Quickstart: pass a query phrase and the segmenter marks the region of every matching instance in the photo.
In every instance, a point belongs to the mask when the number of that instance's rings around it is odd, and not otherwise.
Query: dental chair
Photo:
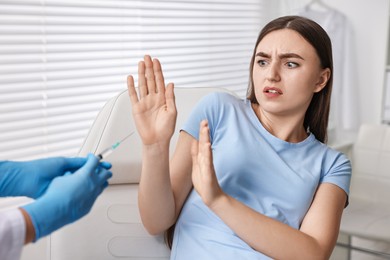
[[[99,197],[92,208],[90,213],[80,220],[57,231],[50,236],[49,256],[51,260],[90,260],[135,259],[149,260],[154,259],[169,259],[170,252],[165,244],[162,236],[152,236],[147,233],[141,222],[137,202],[137,193],[141,170],[141,141],[136,131],[132,136],[124,141],[106,160],[112,163],[113,176],[110,180],[109,185]],[[120,140],[136,129],[133,123],[130,100],[126,90],[108,101],[97,116],[80,150],[79,155],[84,156],[90,153],[98,154],[103,150]],[[175,88],[176,103],[178,113],[175,133],[171,142],[171,152],[173,152],[180,128],[199,99],[209,93],[219,91],[228,91],[220,88]]]
[[[348,244],[338,243],[339,246],[347,247],[355,253],[363,252],[365,256],[364,259],[378,259],[369,257],[378,257],[390,259],[390,152],[390,126],[382,124],[365,124],[360,127],[357,140],[353,146],[352,157],[352,174],[350,196],[349,200],[350,204],[344,211],[342,218],[340,230],[341,233],[353,238]]]

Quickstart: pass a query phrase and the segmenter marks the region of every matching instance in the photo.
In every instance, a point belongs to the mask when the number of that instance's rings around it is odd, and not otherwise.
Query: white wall
[[[356,75],[358,84],[360,111],[362,123],[381,123],[381,111],[384,86],[384,81],[386,65],[389,27],[389,22],[390,0],[321,0],[325,4],[336,9],[344,14],[349,20],[354,31],[356,53],[357,69]],[[270,18],[282,15],[292,14],[312,0],[300,0],[296,1],[284,0],[278,0],[273,3],[275,8],[270,13]]]

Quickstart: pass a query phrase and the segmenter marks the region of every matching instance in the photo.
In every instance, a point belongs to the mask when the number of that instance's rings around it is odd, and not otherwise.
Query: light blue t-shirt
[[[224,192],[245,204],[258,212],[298,229],[311,203],[318,185],[323,182],[332,183],[340,187],[348,194],[351,174],[351,166],[347,157],[343,154],[328,147],[318,141],[312,133],[303,141],[299,143],[290,143],[277,138],[269,133],[262,125],[253,111],[249,100],[241,100],[227,93],[218,92],[208,95],[201,100],[191,114],[188,120],[181,129],[198,139],[200,120],[208,119],[215,171],[220,185]],[[196,191],[192,190],[184,205],[176,224],[171,258],[176,260],[239,259],[269,259],[268,257],[254,250],[234,233],[225,223],[204,204]]]

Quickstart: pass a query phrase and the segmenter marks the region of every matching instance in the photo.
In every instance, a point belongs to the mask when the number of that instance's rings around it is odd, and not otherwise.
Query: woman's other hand
[[[212,153],[209,130],[208,123],[205,119],[200,124],[199,137],[199,141],[194,141],[191,152],[192,154],[193,167],[192,170],[192,181],[195,189],[198,193],[204,202],[208,207],[212,208],[213,204],[224,194],[218,182],[215,172],[213,162]]]

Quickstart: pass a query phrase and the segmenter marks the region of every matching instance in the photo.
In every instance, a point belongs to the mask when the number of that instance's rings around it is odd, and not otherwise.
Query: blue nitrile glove
[[[112,165],[106,162],[100,163],[96,156],[89,154],[87,158],[87,162],[78,170],[72,174],[68,174],[55,178],[51,183],[44,194],[34,202],[22,207],[30,216],[35,229],[35,241],[45,236],[67,224],[74,222],[88,213],[93,205],[96,199],[108,185],[107,181],[113,174],[108,170]]]
[[[86,163],[86,158],[76,158],[54,157],[52,158],[42,159],[22,162],[10,161],[0,161],[0,196],[27,196],[35,199],[41,196],[55,177],[63,175],[67,172],[73,172],[77,170]]]

